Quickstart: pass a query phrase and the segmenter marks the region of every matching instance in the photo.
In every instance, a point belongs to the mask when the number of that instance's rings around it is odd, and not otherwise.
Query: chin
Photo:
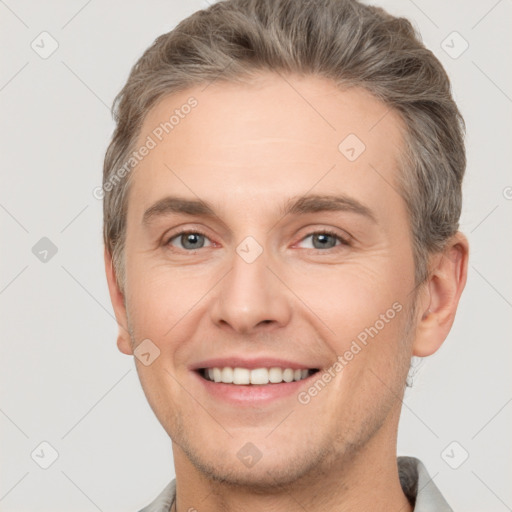
[[[239,463],[233,462],[220,465],[216,464],[212,464],[205,461],[197,460],[193,462],[206,478],[224,485],[235,487],[243,487],[249,489],[256,493],[267,494],[274,492],[278,493],[282,492],[283,486],[288,486],[298,481],[308,473],[308,469],[302,467],[298,467],[290,462],[285,462],[281,461],[280,464],[268,463],[264,463],[260,461],[257,465],[251,468],[241,468]]]
[[[302,446],[293,447],[289,445],[278,449],[270,444],[260,452],[260,458],[255,462],[249,459],[245,464],[243,460],[246,454],[258,457],[258,453],[255,448],[247,443],[235,443],[246,447],[244,451],[227,446],[222,450],[220,446],[206,450],[198,450],[197,445],[192,448],[188,442],[183,442],[179,445],[190,462],[207,479],[225,485],[250,489],[252,492],[265,494],[282,492],[283,487],[289,486],[310,478],[313,474],[320,473],[326,470],[329,463],[334,461],[332,450],[327,447],[321,449],[310,444],[306,449]]]

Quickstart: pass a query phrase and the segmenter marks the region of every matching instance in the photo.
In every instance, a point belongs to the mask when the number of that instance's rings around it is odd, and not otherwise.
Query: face
[[[173,442],[175,457],[217,480],[265,486],[290,482],[363,452],[378,438],[391,445],[411,353],[411,331],[408,322],[414,287],[414,267],[409,224],[404,201],[397,192],[398,157],[402,147],[401,120],[383,104],[362,89],[339,90],[330,81],[317,77],[300,78],[263,74],[252,85],[213,83],[166,97],[146,117],[139,140],[141,146],[151,138],[156,143],[133,172],[128,202],[126,248],[126,304],[131,340],[120,339],[120,349],[128,354],[145,339],[150,352],[145,365],[136,357],[137,370],[148,401]],[[176,109],[182,114],[168,134],[158,129]],[[192,98],[197,102],[193,108],[181,108]]]

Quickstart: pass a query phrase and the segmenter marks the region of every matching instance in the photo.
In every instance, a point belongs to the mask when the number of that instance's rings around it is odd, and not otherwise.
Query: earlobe
[[[120,332],[117,338],[117,346],[119,351],[127,355],[133,355],[133,351],[131,345],[131,344],[127,336],[123,336]],[[119,328],[122,329],[122,327]]]
[[[117,283],[115,271],[112,260],[112,257],[105,246],[104,253],[105,269],[110,298],[114,311],[118,327],[117,348],[123,353],[127,355],[133,355],[130,336],[128,329],[127,315],[124,296]]]
[[[459,300],[466,283],[469,252],[469,244],[467,238],[459,231],[449,242],[442,253],[434,255],[432,269],[426,284],[428,299],[422,305],[423,309],[422,316],[417,325],[416,336],[413,346],[413,355],[423,357],[430,355],[437,351],[449,334],[454,321]]]

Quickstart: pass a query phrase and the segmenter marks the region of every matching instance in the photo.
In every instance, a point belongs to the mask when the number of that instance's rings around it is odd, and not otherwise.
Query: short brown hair
[[[466,164],[464,141],[464,121],[452,97],[449,78],[441,64],[431,51],[425,48],[408,19],[391,16],[381,8],[363,5],[355,0],[225,0],[196,12],[178,24],[172,31],[157,38],[132,68],[127,82],[114,101],[113,114],[117,124],[105,157],[103,173],[104,201],[104,243],[112,256],[119,286],[123,291],[125,282],[124,253],[129,176],[107,190],[105,184],[109,183],[133,150],[145,118],[151,108],[164,96],[201,84],[216,81],[242,82],[260,71],[273,71],[328,77],[341,88],[362,87],[400,114],[405,124],[404,146],[398,178],[399,190],[408,207],[415,263],[415,281],[418,286],[428,277],[428,255],[442,250],[447,240],[458,231],[462,200],[462,181]]]

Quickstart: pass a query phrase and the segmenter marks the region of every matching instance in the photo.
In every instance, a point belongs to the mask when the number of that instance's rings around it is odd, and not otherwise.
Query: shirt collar
[[[401,456],[397,458],[400,482],[404,493],[414,507],[414,512],[453,512],[451,508],[446,501],[428,473],[425,466],[419,459],[412,457]]]

